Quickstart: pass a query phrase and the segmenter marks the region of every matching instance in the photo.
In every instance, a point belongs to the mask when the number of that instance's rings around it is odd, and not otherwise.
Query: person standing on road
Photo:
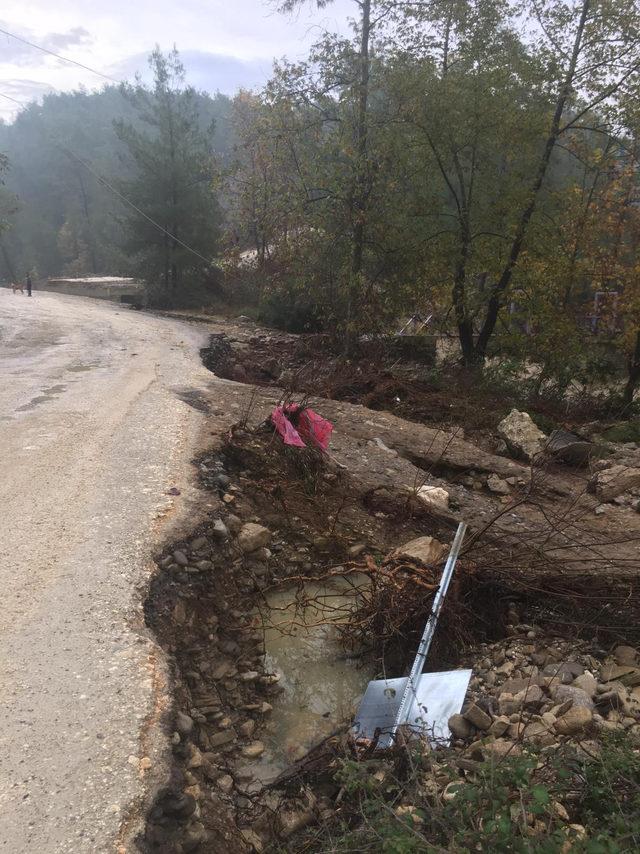
[[[30,297],[32,296],[32,281],[30,275],[30,273],[27,273],[26,280],[27,295]]]

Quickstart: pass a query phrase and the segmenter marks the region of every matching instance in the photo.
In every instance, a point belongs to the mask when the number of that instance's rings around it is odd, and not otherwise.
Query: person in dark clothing
[[[30,297],[32,296],[32,281],[29,273],[27,273],[26,280],[27,295]]]

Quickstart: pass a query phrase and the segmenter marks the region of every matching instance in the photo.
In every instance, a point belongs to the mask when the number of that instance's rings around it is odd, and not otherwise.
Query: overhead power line
[[[209,265],[216,265],[215,261],[204,256],[169,231],[148,215],[130,200],[108,181],[102,176],[83,158],[71,149],[65,144],[51,138],[51,141],[60,149],[80,162],[100,183],[106,187],[117,197],[160,231],[195,256]],[[0,96],[16,104],[21,107],[23,106],[18,100],[10,96],[0,92]]]
[[[36,44],[20,36],[0,28],[0,33],[42,52],[57,58],[62,61],[69,63],[88,71],[111,82],[119,84],[121,81],[106,74],[77,61],[61,55],[55,52]]]
[[[105,186],[119,198],[124,203],[130,207],[159,230],[192,254],[208,264],[214,264],[212,260],[207,258],[181,240],[149,216],[132,202],[96,171],[92,167],[92,166],[81,157],[62,143],[55,142],[61,149],[79,161],[99,182]]]
[[[2,97],[16,104],[20,107],[24,107],[24,104],[19,101],[16,99],[3,93],[0,93],[0,97]]]

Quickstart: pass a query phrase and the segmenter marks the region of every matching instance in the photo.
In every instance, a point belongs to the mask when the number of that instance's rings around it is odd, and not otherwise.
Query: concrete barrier
[[[39,284],[39,289],[51,292],[88,297],[133,305],[137,307],[145,307],[147,302],[146,286],[141,282],[132,278],[110,277],[95,277],[77,278],[57,277],[50,278]]]

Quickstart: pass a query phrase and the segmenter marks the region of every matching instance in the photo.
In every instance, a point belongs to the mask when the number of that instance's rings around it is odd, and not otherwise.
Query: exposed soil
[[[638,581],[640,516],[628,507],[613,507],[605,518],[593,514],[597,502],[584,491],[588,473],[557,467],[542,473],[491,451],[491,430],[482,433],[482,446],[465,440],[462,430],[440,430],[345,402],[349,397],[383,407],[388,398],[367,398],[355,381],[340,400],[314,400],[314,407],[336,424],[329,457],[284,447],[264,420],[282,394],[274,384],[289,363],[309,369],[308,348],[318,346],[318,338],[299,339],[226,325],[224,334],[214,328],[210,348],[203,352],[204,362],[228,379],[275,387],[256,390],[249,385],[216,384],[210,400],[187,389],[180,392],[182,399],[210,414],[217,433],[212,449],[196,461],[207,503],[204,521],[162,553],[146,609],[147,621],[174,664],[175,706],[168,724],[174,757],[173,773],[149,815],[142,851],[154,852],[263,850],[291,838],[300,828],[330,816],[337,789],[330,769],[336,757],[354,750],[345,734],[349,721],[336,720],[336,734],[299,761],[274,784],[261,785],[255,766],[261,738],[280,690],[278,677],[265,668],[262,624],[256,615],[273,587],[342,571],[370,571],[395,547],[425,534],[449,543],[460,517],[471,524],[466,549],[430,661],[432,667],[456,665],[482,642],[494,642],[515,631],[510,614],[515,606],[546,635],[603,644],[640,641]],[[371,666],[401,673],[417,643],[431,600],[414,592],[402,620],[381,617],[379,642],[365,651]],[[237,531],[249,521],[270,530],[270,545],[247,555],[238,546]],[[450,509],[430,508],[416,498],[416,487],[426,482],[448,489]],[[487,485],[492,472],[512,481],[510,495],[494,495]],[[326,378],[319,374],[310,388],[316,395]],[[237,425],[227,434],[220,424]]]

